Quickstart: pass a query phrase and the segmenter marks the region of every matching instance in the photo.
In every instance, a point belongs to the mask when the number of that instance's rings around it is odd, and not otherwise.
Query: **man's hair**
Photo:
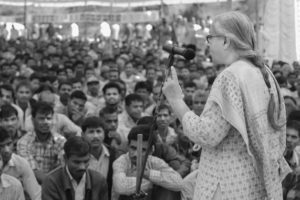
[[[148,141],[148,140],[150,136],[150,134],[151,126],[147,124],[148,125],[138,125],[132,128],[129,133],[127,139],[128,137],[128,143],[130,143],[133,139],[133,141],[137,141],[138,135],[138,134],[142,134],[143,136],[143,141]],[[151,146],[153,145],[152,143]]]
[[[114,88],[116,88],[117,89],[119,94],[121,93],[121,89],[118,83],[114,82],[109,82],[106,84],[105,85],[102,90],[103,94],[105,94],[107,89]]]
[[[64,81],[63,81],[59,84],[58,89],[59,91],[63,85],[69,85],[72,89],[72,82],[68,80]]]
[[[34,104],[33,103],[32,110],[32,115],[33,119],[35,117],[37,113],[48,115],[49,114],[54,114],[54,111],[52,107],[49,103],[43,102],[39,102],[39,101]]]
[[[0,143],[1,143],[8,139],[11,139],[11,136],[9,134],[7,130],[2,127],[0,127]]]
[[[86,96],[82,91],[77,90],[73,92],[72,92],[70,96],[70,99],[74,99],[75,98],[80,99],[86,101],[87,101],[87,97]]]
[[[51,91],[49,92],[54,93],[54,89],[53,88],[50,84],[44,83],[42,83],[39,88],[35,91],[36,94],[40,93],[44,91]]]
[[[155,119],[154,118],[153,116],[145,116],[141,118],[137,121],[137,125],[152,125],[153,124]]]
[[[160,104],[157,109],[157,112],[161,112],[160,111],[165,109],[168,110],[169,114],[170,115],[171,115],[171,111],[172,112],[170,107],[166,104]]]
[[[99,113],[99,117],[102,118],[104,118],[105,114],[109,114],[118,113],[117,107],[105,106],[107,107],[102,108]]]
[[[196,84],[195,83],[190,81],[191,82],[188,82],[184,83],[184,88],[188,88],[192,87],[197,88]]]
[[[30,75],[29,80],[31,81],[37,79],[40,81],[41,77],[38,73],[34,73]]]
[[[32,88],[30,82],[27,80],[23,81],[20,81],[16,87],[16,90],[14,91],[18,91],[20,88],[24,87],[28,88],[32,93]]]
[[[145,81],[141,81],[136,83],[134,91],[136,92],[137,90],[142,89],[146,89],[150,94],[152,91],[152,87],[149,82]]]
[[[298,133],[298,137],[300,137],[300,122],[299,122],[295,120],[288,120],[287,123],[286,127],[288,128],[295,129]]]
[[[90,152],[90,146],[88,142],[86,140],[79,136],[73,136],[69,138],[68,139],[64,145],[64,150],[66,158],[70,158],[73,154],[74,155],[81,157],[88,155]]]
[[[71,80],[72,84],[79,83],[83,84],[83,82],[78,78],[72,78]]]
[[[133,101],[136,101],[144,103],[143,99],[140,95],[136,94],[132,93],[134,94],[130,94],[125,97],[125,104],[126,106],[130,106]]]
[[[12,86],[7,84],[4,84],[0,86],[0,96],[2,96],[2,95],[1,89],[3,89],[12,93],[12,97],[14,100],[14,90]]]
[[[16,117],[18,117],[18,113],[16,109],[11,105],[7,104],[9,105],[2,105],[0,109],[0,119],[2,119],[10,117],[14,115],[16,115]]]
[[[89,128],[99,128],[99,127],[103,128],[104,131],[106,127],[105,128],[105,123],[98,117],[94,116],[90,116],[90,117],[85,118],[81,126],[83,133]]]

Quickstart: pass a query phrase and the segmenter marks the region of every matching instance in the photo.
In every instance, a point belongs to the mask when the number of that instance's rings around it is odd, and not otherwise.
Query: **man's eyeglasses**
[[[215,37],[218,37],[227,38],[223,35],[207,35],[206,38],[207,43],[210,43],[211,39]]]

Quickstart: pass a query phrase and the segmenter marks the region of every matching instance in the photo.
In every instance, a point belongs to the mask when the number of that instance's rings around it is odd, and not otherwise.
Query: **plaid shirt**
[[[39,170],[45,173],[47,173],[62,164],[63,160],[63,147],[66,139],[62,136],[53,132],[51,136],[46,142],[40,142],[36,136],[35,132],[29,132],[20,139],[17,144],[17,151],[19,155],[23,157],[29,162],[30,166],[33,170]]]

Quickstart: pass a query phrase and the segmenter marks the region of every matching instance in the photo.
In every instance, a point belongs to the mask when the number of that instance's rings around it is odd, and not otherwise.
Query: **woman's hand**
[[[168,101],[183,99],[184,96],[181,88],[179,84],[177,75],[176,70],[172,65],[171,70],[171,77],[168,77],[162,89],[162,90]]]

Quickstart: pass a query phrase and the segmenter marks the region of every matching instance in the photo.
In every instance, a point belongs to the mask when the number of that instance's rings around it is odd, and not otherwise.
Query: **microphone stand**
[[[162,89],[167,79],[170,74],[171,70],[170,71],[172,64],[173,66],[174,58],[174,49],[172,49],[172,51],[169,56],[168,60],[167,67],[165,70],[165,75],[164,80],[161,86],[159,95],[159,99],[156,106],[155,107],[155,114],[154,119],[151,126],[150,131],[150,136],[147,143],[148,143],[147,149],[144,157],[142,163],[142,167],[140,171],[140,174],[137,174],[137,180],[136,191],[134,195],[132,197],[133,200],[143,200],[148,199],[147,196],[147,194],[145,192],[141,191],[141,184],[145,169],[147,161],[147,160],[152,149],[152,145],[155,138],[156,138],[157,132],[155,131],[157,128],[157,122],[156,124],[157,116],[157,110],[159,105],[161,105],[164,98],[163,96]]]

